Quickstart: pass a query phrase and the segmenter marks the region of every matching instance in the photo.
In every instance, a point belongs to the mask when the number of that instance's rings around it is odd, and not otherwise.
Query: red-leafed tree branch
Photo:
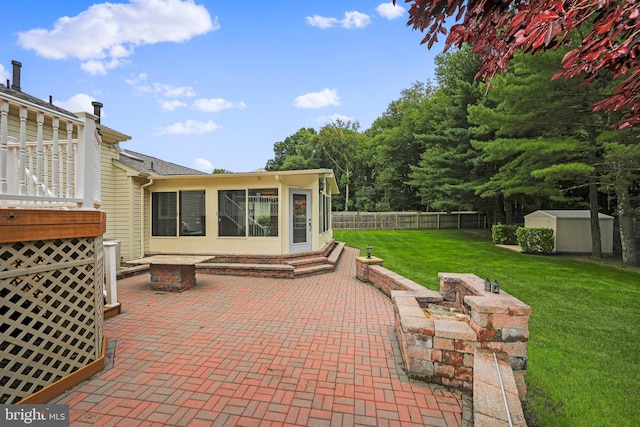
[[[569,32],[586,24],[588,28],[580,44],[566,54],[562,62],[563,68],[553,77],[569,79],[583,73],[587,82],[591,82],[603,71],[608,71],[621,80],[611,96],[597,103],[593,110],[620,111],[624,114],[618,125],[622,128],[640,124],[640,8],[637,0],[469,0],[405,0],[410,5],[408,25],[425,33],[422,43],[426,43],[429,48],[438,40],[438,34],[448,34],[445,49],[467,43],[473,47],[473,52],[482,56],[484,66],[477,76],[489,81],[497,71],[506,69],[516,50],[535,52],[570,43]],[[457,23],[448,32],[444,22],[453,15]]]

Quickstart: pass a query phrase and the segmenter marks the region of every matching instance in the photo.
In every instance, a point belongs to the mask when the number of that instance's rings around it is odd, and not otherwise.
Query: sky
[[[434,80],[434,57],[443,50],[441,43],[430,50],[420,43],[423,35],[406,27],[408,6],[401,0],[395,6],[390,2],[359,0],[348,1],[170,0],[113,0],[109,2],[54,0],[35,0],[27,3],[10,1],[2,5],[3,24],[0,28],[0,83],[12,78],[12,60],[21,61],[21,91],[47,101],[51,95],[54,104],[73,112],[93,111],[92,100],[103,103],[101,124],[132,137],[120,147],[207,172],[215,168],[236,172],[249,172],[263,168],[274,155],[272,146],[302,128],[320,128],[337,120],[358,122],[363,131],[385,112],[389,104],[414,82]]]

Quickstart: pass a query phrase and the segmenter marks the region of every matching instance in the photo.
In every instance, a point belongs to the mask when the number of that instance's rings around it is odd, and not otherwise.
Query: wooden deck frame
[[[0,243],[5,243],[44,240],[52,240],[65,238],[99,236],[106,232],[106,213],[98,210],[78,210],[44,209],[0,208]]]

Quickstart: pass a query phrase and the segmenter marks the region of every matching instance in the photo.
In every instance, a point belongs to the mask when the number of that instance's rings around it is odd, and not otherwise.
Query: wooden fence
[[[482,229],[487,227],[486,215],[475,212],[442,212],[332,212],[332,229],[337,230],[346,230],[365,229],[369,230],[382,229]]]

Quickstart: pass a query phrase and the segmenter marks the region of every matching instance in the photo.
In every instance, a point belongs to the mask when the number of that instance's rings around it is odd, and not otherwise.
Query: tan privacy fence
[[[370,230],[381,229],[478,229],[485,228],[486,216],[477,212],[462,212],[339,212],[332,212],[332,229],[337,230],[343,230],[366,229]]]

